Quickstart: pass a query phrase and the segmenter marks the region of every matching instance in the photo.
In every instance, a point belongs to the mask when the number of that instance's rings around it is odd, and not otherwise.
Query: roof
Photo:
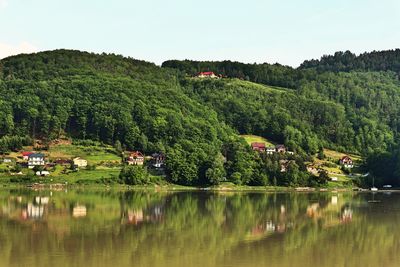
[[[33,153],[29,155],[29,158],[38,157],[43,157],[44,158],[45,157],[44,154],[38,153]]]
[[[199,75],[203,75],[208,76],[215,75],[214,72],[209,71],[207,72],[200,72]]]
[[[341,159],[341,161],[352,161],[352,159],[348,156],[343,156]]]
[[[142,153],[138,151],[133,151],[135,152],[130,152],[129,155],[129,157],[138,158],[144,158],[143,154]]]
[[[153,158],[160,157],[165,157],[164,153],[160,152],[161,153],[153,153],[152,156]]]
[[[275,146],[277,147],[275,148],[285,148],[285,145],[281,144],[279,144]]]
[[[254,148],[265,148],[265,143],[258,142],[254,142],[250,144],[252,145],[251,146]]]
[[[73,159],[74,161],[77,160],[86,160],[80,157],[77,157]]]
[[[24,156],[28,156],[32,154],[34,154],[34,152],[22,152],[21,154]]]

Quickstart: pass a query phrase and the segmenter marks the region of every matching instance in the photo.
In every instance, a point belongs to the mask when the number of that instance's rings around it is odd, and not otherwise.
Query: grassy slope
[[[241,135],[241,137],[243,137],[250,146],[252,144],[250,143],[257,142],[264,143],[267,147],[270,146],[274,146],[274,143],[268,140],[267,139],[260,136],[252,135]]]
[[[51,159],[55,159],[59,158],[64,159],[70,159],[74,157],[80,157],[87,160],[89,165],[96,165],[109,162],[114,163],[121,163],[121,157],[117,155],[117,152],[110,146],[88,146],[66,145],[56,145],[50,147],[49,151],[45,154]]]
[[[83,169],[76,172],[68,171],[66,174],[61,172],[65,169],[68,169],[68,167],[57,165],[53,171],[52,169],[49,177],[47,177],[38,179],[38,181],[58,183],[74,183],[80,180],[91,181],[98,180],[102,178],[109,178],[118,176],[121,168],[119,165],[121,162],[121,157],[117,155],[117,152],[110,146],[80,146],[63,144],[65,145],[57,145],[51,146],[49,150],[43,152],[49,160],[64,159],[71,159],[75,157],[80,157],[87,160],[89,165],[96,165],[96,170],[85,170]],[[12,176],[6,172],[0,173],[0,180],[4,182],[8,181]],[[22,154],[15,152],[8,155],[21,163],[22,159],[18,158]],[[21,172],[26,175],[34,175],[33,171],[25,168]],[[5,163],[0,164],[0,169],[9,169]],[[32,147],[25,147],[24,150],[31,151]],[[13,164],[11,164],[11,169]]]

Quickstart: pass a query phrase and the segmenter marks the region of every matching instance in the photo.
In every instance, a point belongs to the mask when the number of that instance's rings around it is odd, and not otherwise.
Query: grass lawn
[[[241,135],[241,137],[243,137],[250,146],[252,144],[250,143],[256,142],[265,143],[265,144],[267,147],[272,146],[276,146],[273,143],[266,139],[260,136],[252,135]]]
[[[47,153],[44,153],[51,159],[55,159],[59,158],[66,159],[70,159],[74,157],[80,157],[87,160],[89,165],[95,165],[106,162],[110,162],[117,163],[121,162],[121,157],[117,155],[117,152],[110,146],[88,146],[66,145],[54,145],[56,146],[51,146]]]
[[[101,168],[103,169],[89,170],[83,170],[83,169],[76,172],[68,172],[67,174],[63,174],[57,175],[53,173],[52,175],[46,178],[47,179],[53,179],[53,182],[58,182],[56,181],[62,182],[75,183],[80,180],[88,181],[92,181],[99,180],[102,178],[106,179],[114,177],[118,177],[121,169],[119,168]]]
[[[324,153],[327,158],[331,158],[335,160],[339,160],[343,157],[345,156],[349,156],[354,160],[352,161],[357,161],[361,160],[361,157],[358,155],[351,154],[347,154],[332,150],[328,149],[324,149]]]

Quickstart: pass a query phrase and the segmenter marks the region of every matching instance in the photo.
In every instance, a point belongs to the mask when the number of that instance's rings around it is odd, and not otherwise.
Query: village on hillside
[[[158,152],[147,156],[139,151],[127,151],[117,152],[113,147],[104,145],[88,146],[75,145],[70,142],[52,145],[47,149],[40,149],[32,147],[26,147],[24,150],[13,152],[7,155],[0,156],[0,175],[13,177],[26,176],[48,177],[52,178],[59,177],[67,177],[73,179],[73,177],[81,179],[107,177],[114,176],[118,176],[119,172],[124,165],[140,166],[144,166],[155,171],[159,174],[163,174],[166,157],[164,153]]]
[[[348,179],[360,175],[355,170],[357,166],[356,163],[361,160],[359,156],[353,155],[349,155],[328,149],[324,149],[324,159],[321,159],[315,156],[312,162],[307,162],[307,171],[311,174],[318,176],[322,172],[326,172],[331,182],[343,182],[348,181]],[[290,151],[284,144],[275,144],[261,137],[253,135],[242,135],[254,151],[271,156],[275,155],[279,155],[281,159],[279,161],[281,172],[286,172],[290,162],[294,162],[293,157],[296,152]]]
[[[165,169],[166,155],[162,152],[157,152],[147,155],[140,151],[123,151],[117,152],[112,146],[91,146],[87,147],[74,144],[70,141],[51,145],[49,149],[36,149],[33,147],[27,147],[23,150],[11,153],[7,155],[0,157],[0,174],[12,177],[24,176],[51,177],[49,178],[63,177],[69,181],[73,181],[75,176],[76,181],[90,179],[117,177],[121,169],[124,165],[129,166],[143,166],[150,170],[156,175],[165,175]],[[315,157],[314,161],[307,163],[307,171],[317,177],[323,171],[328,174],[331,182],[337,182],[346,180],[353,171],[355,164],[354,160],[351,156],[333,151],[325,150],[326,159],[322,160]],[[295,152],[290,150],[283,144],[274,144],[260,137],[252,136],[243,136],[253,151],[270,156],[276,155],[279,159],[280,170],[282,173],[287,172],[289,164],[294,161]]]

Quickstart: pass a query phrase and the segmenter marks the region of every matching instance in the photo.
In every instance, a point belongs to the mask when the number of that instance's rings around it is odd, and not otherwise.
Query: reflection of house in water
[[[26,210],[23,210],[23,218],[30,219],[39,219],[43,217],[44,211],[44,206],[39,204],[39,205],[31,203],[28,203],[27,206]],[[25,217],[24,215],[25,213]]]
[[[143,210],[139,209],[141,210],[128,210],[127,213],[128,223],[137,224],[142,223],[144,219]]]
[[[161,205],[156,205],[146,209],[128,209],[122,213],[122,221],[128,224],[132,224],[136,225],[140,224],[144,222],[156,222],[161,220],[163,216],[163,206]]]
[[[308,217],[312,218],[316,218],[321,217],[321,214],[319,210],[319,203],[312,203],[314,204],[310,204],[307,208],[307,209],[306,213]]]
[[[39,197],[35,197],[35,202],[38,204],[42,204],[47,205],[49,202],[49,197],[41,197],[37,196]]]
[[[73,207],[72,216],[75,218],[85,217],[87,214],[87,210],[86,206],[82,205],[76,205]]]
[[[331,204],[333,205],[337,205],[338,201],[338,196],[332,196],[331,199]]]
[[[34,220],[43,218],[45,212],[45,208],[46,206],[49,202],[49,197],[44,197],[38,196],[33,199],[33,201],[27,203],[26,208],[23,208],[21,213],[21,217],[23,220],[30,219],[34,219]],[[18,197],[17,200],[18,202]],[[21,200],[22,202],[22,197]]]
[[[271,220],[269,220],[265,222],[267,223],[262,224],[258,224],[252,228],[249,234],[246,239],[249,241],[252,240],[258,240],[266,237],[275,233],[283,233],[285,232],[292,227],[293,227],[294,224],[290,222],[283,222],[275,223]]]
[[[347,207],[343,209],[340,220],[343,223],[347,223],[352,221],[352,217],[353,213],[352,209],[349,207]]]

